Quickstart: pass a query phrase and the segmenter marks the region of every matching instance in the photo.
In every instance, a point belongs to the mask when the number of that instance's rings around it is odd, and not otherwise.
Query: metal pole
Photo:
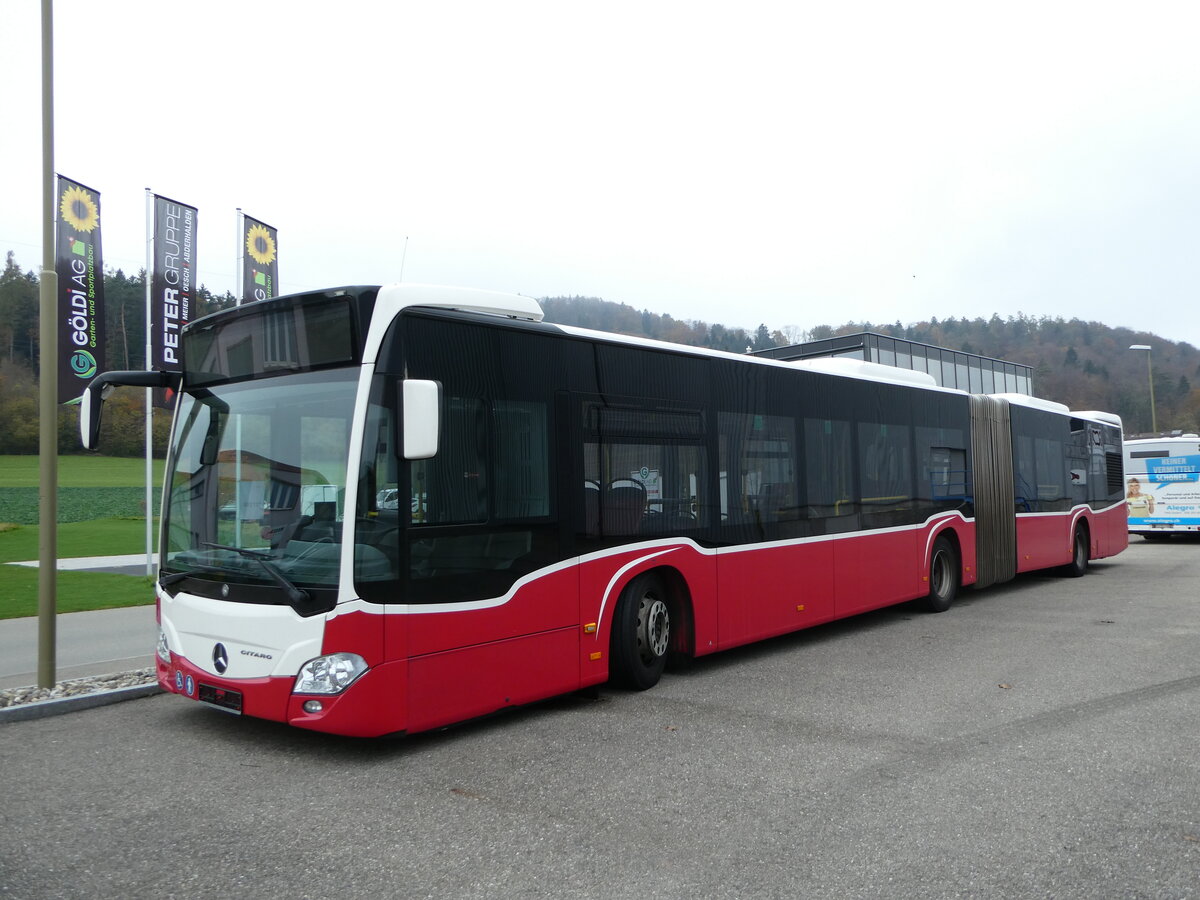
[[[145,511],[146,575],[153,577],[153,462],[152,458],[153,444],[153,388],[147,388],[145,392]],[[148,187],[146,193],[146,209],[147,259],[145,283],[146,311],[145,348],[145,368],[148,372],[152,367],[152,299],[154,220],[153,216],[154,196]]]
[[[43,253],[39,294],[39,362],[40,368],[39,419],[40,481],[39,504],[39,580],[38,603],[39,629],[38,652],[38,685],[43,688],[52,688],[56,681],[57,457],[58,392],[57,343],[57,278],[55,270],[55,244],[54,221],[55,200],[53,72],[53,19],[52,0],[41,0],[42,30]]]
[[[1156,421],[1156,409],[1154,391],[1150,348],[1147,346],[1147,359],[1149,383],[1149,390],[1152,420],[1152,430],[1157,436],[1158,432]]]
[[[235,499],[234,534],[232,546],[242,547],[242,520],[241,516],[242,506],[242,417],[238,416],[235,438]],[[236,242],[237,252],[235,269],[236,273],[235,297],[235,305],[240,306],[243,301],[245,249],[244,240],[245,231],[243,210],[239,206],[236,210]]]
[[[244,264],[245,250],[243,245],[244,225],[244,214],[241,208],[236,208],[236,228],[237,232],[236,245],[238,249],[235,265],[236,279],[235,292],[235,305],[240,306],[243,301],[244,271]]]
[[[1153,379],[1151,358],[1152,346],[1145,344],[1134,344],[1129,347],[1130,350],[1143,351],[1147,352],[1147,361],[1149,384],[1149,393],[1151,412],[1151,420],[1152,432],[1157,435],[1158,433],[1156,415],[1156,407],[1154,393]]]

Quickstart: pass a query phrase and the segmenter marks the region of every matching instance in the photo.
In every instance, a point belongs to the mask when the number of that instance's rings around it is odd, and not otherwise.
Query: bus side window
[[[1015,459],[1014,466],[1016,475],[1015,490],[1015,504],[1017,513],[1039,511],[1041,506],[1038,498],[1033,446],[1033,440],[1030,436],[1018,434],[1014,442]]]
[[[638,533],[647,512],[647,491],[644,483],[631,479],[621,479],[611,483],[602,490],[600,505],[600,522],[604,533],[611,535],[629,535]]]
[[[804,419],[805,471],[809,516],[816,518],[831,518],[851,515],[856,512],[853,496],[852,468],[853,462],[850,425],[849,421],[820,419]]]
[[[1035,448],[1038,484],[1038,500],[1050,506],[1042,508],[1056,509],[1068,498],[1066,483],[1066,456],[1063,441],[1039,437],[1035,441]]]
[[[476,398],[446,396],[439,453],[430,459],[415,460],[410,463],[411,483],[411,520],[413,525],[442,524],[461,524],[486,521],[487,515],[487,424],[484,403]]]
[[[378,385],[368,409],[358,493],[358,507],[355,518],[355,582],[360,586],[394,582],[399,576],[399,527],[401,508],[393,412],[381,400],[379,393],[384,388]],[[326,505],[321,512],[329,512]]]
[[[591,479],[585,479],[584,486],[584,534],[594,536],[599,534],[601,491],[599,483]]]
[[[610,537],[643,534],[669,534],[693,530],[706,522],[704,425],[701,413],[689,410],[663,410],[651,408],[604,406],[588,399],[584,404],[584,445],[583,525],[585,535]]]
[[[799,520],[802,516],[798,498],[797,459],[794,419],[785,416],[721,413],[719,417],[721,460],[721,472],[736,473],[736,491],[732,511],[722,508],[723,519],[730,515],[732,521],[752,523],[758,526]],[[728,499],[723,493],[723,504],[728,504]]]
[[[494,443],[495,448],[493,481],[495,496],[494,519],[526,519],[550,516],[550,466],[547,404],[543,402],[504,400],[495,402],[493,409]]]
[[[918,505],[927,511],[952,506],[967,501],[969,492],[966,462],[965,433],[958,429],[939,427],[917,426],[914,431],[915,443],[918,466],[916,472]]]

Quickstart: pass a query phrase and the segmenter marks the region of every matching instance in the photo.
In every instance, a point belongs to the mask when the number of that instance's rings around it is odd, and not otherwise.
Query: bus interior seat
[[[650,509],[644,518],[639,529],[642,534],[670,535],[686,531],[694,531],[698,526],[698,521],[689,514],[678,512],[656,512]]]
[[[603,493],[601,504],[601,530],[604,535],[622,535],[637,534],[646,508],[647,495],[646,487],[641,483],[628,478],[610,483]]]
[[[338,541],[339,531],[336,515],[337,503],[330,501],[314,502],[314,509],[311,523],[304,524],[298,531],[297,537],[307,541],[322,541],[329,542]]]

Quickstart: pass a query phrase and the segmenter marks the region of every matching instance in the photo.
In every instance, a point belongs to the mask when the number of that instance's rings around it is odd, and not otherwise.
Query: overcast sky
[[[235,288],[237,208],[278,228],[282,291],[402,280],[483,287],[536,296],[587,295],[685,318],[752,328],[1016,315],[1078,317],[1200,344],[1200,10],[1190,3],[857,3],[455,2],[146,2],[55,0],[56,170],[101,192],[104,262],[131,272],[145,265],[145,188],[199,207],[198,279],[218,293]],[[29,270],[41,263],[39,5],[38,0],[4,0],[1,12],[0,245]]]

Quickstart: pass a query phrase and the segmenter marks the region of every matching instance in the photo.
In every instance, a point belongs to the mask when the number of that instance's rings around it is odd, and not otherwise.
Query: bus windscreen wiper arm
[[[231,551],[258,562],[271,577],[284,591],[290,603],[295,606],[307,603],[310,598],[306,592],[299,588],[284,576],[282,572],[260,553],[248,549],[204,541],[205,545],[213,548]]]

